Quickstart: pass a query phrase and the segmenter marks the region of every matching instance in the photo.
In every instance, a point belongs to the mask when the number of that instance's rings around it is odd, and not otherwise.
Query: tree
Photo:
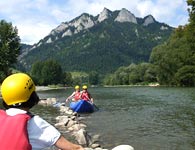
[[[52,60],[49,60],[45,61],[45,62],[41,72],[42,76],[43,80],[44,78],[43,83],[44,85],[53,84],[57,84],[62,82],[62,70],[60,64],[59,65],[56,61]]]
[[[97,72],[95,71],[91,71],[89,74],[89,83],[92,85],[97,85],[99,82],[99,76]]]
[[[193,0],[188,0],[187,2],[190,7],[189,10],[188,8],[190,18],[189,20],[189,24],[185,26],[179,26],[171,35],[167,42],[154,48],[153,49],[150,58],[150,62],[155,66],[157,75],[158,81],[161,84],[171,85],[188,86],[194,86],[195,84],[194,76],[195,76],[194,68],[195,64],[195,1]]]
[[[73,81],[71,73],[67,72],[64,72],[63,75],[63,84],[68,85],[72,85],[73,83]]]
[[[30,73],[32,77],[34,82],[37,84],[40,84],[44,81],[40,81],[42,80],[42,75],[41,71],[43,67],[43,63],[40,61],[35,62],[32,66],[31,71]]]
[[[181,86],[195,86],[195,66],[185,65],[187,66],[184,66],[178,70],[179,71],[175,74],[175,78],[176,80],[178,85]]]
[[[7,23],[5,20],[1,20],[0,23],[0,72],[6,76],[10,74],[9,69],[13,64],[17,62],[17,58],[19,54],[20,50],[20,39],[18,35],[18,31],[16,27],[13,27],[11,23]]]
[[[57,62],[57,61],[50,59],[48,60],[47,60],[43,62],[41,62],[39,61],[34,64],[33,65],[31,72],[31,75],[36,82],[37,80],[37,84],[44,85],[54,84],[58,84],[63,82],[63,75],[61,67]]]
[[[115,74],[107,75],[104,79],[104,84],[109,85],[119,85],[144,84],[152,82],[156,82],[156,70],[151,64],[147,63],[141,63],[137,65],[136,64],[132,64],[126,67],[124,67],[124,66],[117,69],[114,73]]]
[[[146,71],[145,70],[144,78],[144,82],[148,82],[149,83],[153,82],[157,82],[157,70],[155,66],[151,64],[149,64],[149,65]]]
[[[189,17],[190,24],[194,24],[195,22],[195,1],[193,0],[187,0],[188,7],[189,5],[190,7],[188,10],[190,18]]]
[[[186,29],[187,37],[186,35],[188,42],[188,43],[190,47],[192,55],[194,55],[195,58],[195,1],[193,0],[187,0],[187,3],[189,7],[188,11],[189,13],[189,23],[186,28],[188,29]]]

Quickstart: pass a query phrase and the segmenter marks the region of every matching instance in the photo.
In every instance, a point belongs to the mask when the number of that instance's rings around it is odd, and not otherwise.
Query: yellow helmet
[[[81,89],[80,88],[77,84],[75,87],[75,90]]]
[[[13,105],[18,103],[22,103],[28,101],[33,91],[34,92],[35,90],[35,86],[33,81],[27,74],[21,73],[18,73],[11,75],[6,78],[3,82],[1,87],[1,91],[2,97],[4,101],[7,105]]]
[[[82,87],[85,91],[87,88],[87,86],[85,85]]]

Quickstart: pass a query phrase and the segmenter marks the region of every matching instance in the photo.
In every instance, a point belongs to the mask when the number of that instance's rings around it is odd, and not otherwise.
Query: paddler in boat
[[[75,90],[66,100],[67,103],[69,100],[76,101],[80,100],[80,94],[81,96],[80,90],[80,86],[78,85],[75,86]]]
[[[89,88],[85,85],[83,85],[82,88],[84,90],[82,90],[80,95],[80,99],[88,101],[92,103],[94,102],[93,98],[92,98],[90,93],[89,93],[87,89]]]

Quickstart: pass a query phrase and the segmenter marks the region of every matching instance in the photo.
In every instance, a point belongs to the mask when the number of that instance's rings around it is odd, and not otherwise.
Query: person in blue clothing
[[[3,110],[0,111],[1,118],[0,119],[1,123],[0,128],[0,139],[1,143],[0,145],[0,149],[5,149],[14,150],[18,149],[23,150],[23,149],[28,150],[39,150],[44,149],[48,147],[55,146],[61,150],[85,150],[82,146],[75,144],[69,141],[63,136],[61,134],[56,128],[40,117],[36,115],[29,115],[32,117],[28,118],[27,117],[29,113],[30,109],[39,102],[39,98],[35,91],[35,85],[32,79],[27,74],[21,73],[17,73],[7,77],[3,82],[1,86],[1,93],[3,100],[3,104],[6,109],[5,111]],[[13,141],[15,136],[19,134],[17,130],[20,125],[17,125],[25,121],[26,116],[27,121],[27,131],[23,132],[28,135],[28,140],[24,139],[25,135],[21,136],[22,137],[19,142],[21,144],[26,144],[26,148],[21,149],[16,147],[13,149],[9,148]],[[15,131],[11,137],[6,137],[7,131],[1,130],[3,126],[9,130],[9,126],[13,128],[12,123],[8,123],[13,120],[13,123],[17,121]],[[25,128],[25,123],[24,126]],[[29,140],[29,145],[28,143]]]

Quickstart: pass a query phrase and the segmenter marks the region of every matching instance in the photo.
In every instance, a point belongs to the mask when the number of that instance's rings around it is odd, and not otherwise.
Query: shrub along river
[[[99,109],[99,111],[89,114],[82,114],[81,116],[85,118],[84,121],[87,125],[87,131],[93,135],[98,134],[101,136],[100,140],[102,146],[109,149],[121,144],[128,144],[132,146],[137,150],[191,150],[195,149],[195,88],[185,88],[163,87],[100,87],[98,88],[89,88],[89,91],[93,97],[96,105]],[[63,102],[73,91],[73,89],[69,88],[67,89],[63,89],[43,91],[38,92],[40,98],[56,97],[58,101]],[[56,108],[37,106],[31,110],[41,116],[51,123],[55,124],[55,117],[60,114]]]

